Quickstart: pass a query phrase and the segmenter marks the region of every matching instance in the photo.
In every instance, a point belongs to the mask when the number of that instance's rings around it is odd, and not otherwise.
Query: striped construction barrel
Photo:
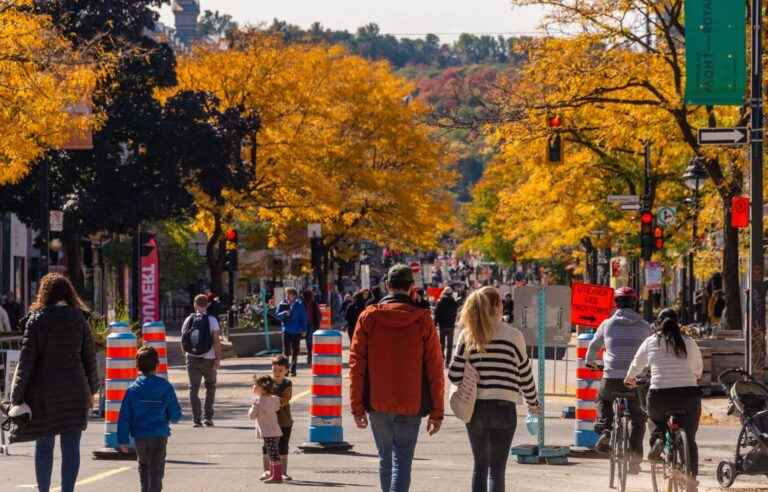
[[[342,413],[342,337],[340,331],[330,330],[319,330],[314,333],[313,338],[312,394],[310,412],[309,442],[322,444],[333,443],[339,443],[343,442]]]
[[[145,323],[142,328],[142,334],[143,344],[154,348],[158,354],[159,360],[159,364],[156,373],[157,376],[168,379],[167,345],[166,342],[166,328],[163,322],[158,321]]]
[[[114,449],[118,448],[117,435],[117,425],[120,409],[125,392],[137,377],[136,357],[137,345],[137,338],[131,331],[128,324],[124,322],[116,322],[110,324],[111,332],[107,338],[106,359],[106,370],[105,393],[106,397],[105,420],[105,447]]]
[[[576,407],[574,437],[574,446],[593,448],[599,436],[592,430],[597,417],[597,409],[596,404],[600,383],[603,375],[601,371],[588,368],[585,361],[588,346],[594,335],[592,331],[579,333],[577,340],[577,356],[576,379],[577,383],[576,398]],[[600,350],[597,355],[597,359],[602,359],[604,350]]]

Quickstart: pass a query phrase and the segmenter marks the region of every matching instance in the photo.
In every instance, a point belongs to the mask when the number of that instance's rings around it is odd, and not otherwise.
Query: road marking
[[[307,396],[311,395],[311,390],[307,390],[295,396],[291,399],[290,403],[294,403],[298,401]]]
[[[110,470],[76,482],[76,486],[80,486],[85,485],[99,481],[110,477],[117,474],[130,470],[134,469],[134,467],[124,467],[116,469]],[[51,492],[61,492],[62,488],[60,487],[51,488]]]

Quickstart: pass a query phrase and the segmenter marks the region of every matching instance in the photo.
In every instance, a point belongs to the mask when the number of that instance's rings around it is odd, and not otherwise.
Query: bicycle
[[[664,490],[668,492],[695,492],[697,488],[697,483],[693,476],[691,465],[690,450],[688,437],[685,431],[681,426],[679,421],[684,412],[671,412],[666,414],[666,428],[664,436],[664,445],[661,461],[651,461],[651,468],[652,483],[654,492],[661,492],[660,486],[664,481],[666,486]]]
[[[620,492],[625,492],[631,458],[630,431],[631,416],[629,399],[638,399],[638,389],[633,390],[615,393],[612,404],[613,414],[613,423],[611,428],[609,458],[610,467],[609,478],[609,488],[614,489],[618,488]],[[591,363],[587,366],[594,369],[602,369],[602,365],[596,361]],[[615,486],[618,477],[618,487]]]
[[[617,488],[621,492],[625,492],[629,466],[631,458],[630,439],[630,432],[629,428],[630,422],[629,399],[638,397],[636,391],[628,391],[615,394],[612,406],[613,410],[613,424],[611,432],[609,459],[610,464],[609,487],[613,489]],[[618,487],[615,486],[615,478],[618,478]]]

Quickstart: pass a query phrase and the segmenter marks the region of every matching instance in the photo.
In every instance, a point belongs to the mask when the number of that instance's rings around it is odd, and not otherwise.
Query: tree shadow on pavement
[[[371,488],[375,486],[366,484],[357,484],[337,482],[311,481],[305,480],[292,480],[294,481],[286,482],[293,486],[316,487],[364,487]]]
[[[167,459],[165,464],[187,465],[219,465],[219,463],[209,462],[194,461],[180,460]]]

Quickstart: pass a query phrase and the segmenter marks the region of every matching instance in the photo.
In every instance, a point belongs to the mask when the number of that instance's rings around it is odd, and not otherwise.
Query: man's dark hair
[[[289,360],[286,356],[281,354],[276,356],[272,359],[272,365],[276,365],[281,366],[286,368],[286,369],[290,367]]]
[[[405,291],[409,290],[414,283],[410,281],[396,278],[394,279],[388,280],[387,284],[388,284],[389,288],[395,290],[401,290]]]
[[[143,345],[137,352],[136,358],[137,366],[140,372],[145,375],[148,375],[156,371],[159,364],[159,357],[157,352],[154,347]]]

